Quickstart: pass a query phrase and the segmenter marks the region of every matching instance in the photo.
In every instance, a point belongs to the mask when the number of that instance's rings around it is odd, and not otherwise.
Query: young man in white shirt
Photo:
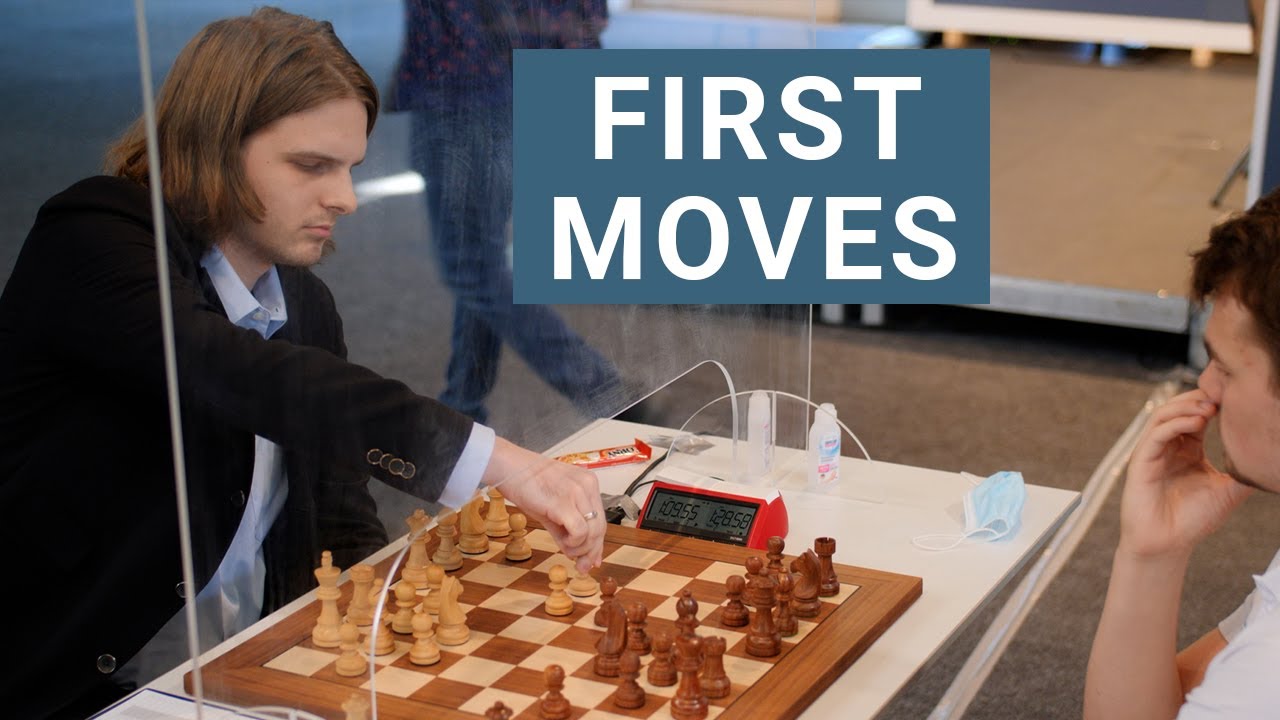
[[[1121,534],[1105,604],[1089,663],[1085,695],[1086,719],[1124,718],[1128,720],[1273,717],[1280,712],[1280,686],[1274,671],[1280,664],[1280,561],[1256,578],[1257,589],[1231,617],[1179,653],[1176,644],[1179,603],[1190,554],[1196,545],[1221,526],[1251,491],[1280,492],[1280,196],[1272,192],[1246,212],[1212,229],[1208,246],[1195,254],[1192,283],[1195,298],[1212,304],[1204,338],[1210,359],[1195,390],[1181,394],[1155,410],[1133,452],[1121,504]],[[1223,468],[1215,468],[1205,455],[1204,433],[1216,417],[1227,460]]]

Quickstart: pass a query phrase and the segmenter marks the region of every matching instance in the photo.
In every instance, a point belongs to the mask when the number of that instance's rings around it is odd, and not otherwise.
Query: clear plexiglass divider
[[[802,404],[776,398],[809,396],[811,309],[807,306],[622,305],[514,306],[510,298],[510,243],[529,230],[510,226],[510,67],[479,54],[494,49],[467,37],[558,47],[813,47],[816,27],[803,20],[644,11],[598,0],[512,3],[339,0],[283,3],[279,13],[248,2],[142,4],[139,18],[157,94],[149,149],[129,167],[159,192],[172,333],[167,346],[181,440],[174,496],[150,499],[181,508],[165,539],[182,540],[183,567],[167,567],[187,600],[141,621],[146,636],[122,663],[134,684],[196,697],[197,716],[324,717],[394,716],[405,702],[431,702],[430,684],[447,690],[434,703],[481,717],[495,697],[527,708],[537,697],[493,688],[534,662],[494,659],[502,638],[527,646],[539,640],[458,626],[458,615],[496,613],[473,588],[508,577],[477,559],[531,552],[542,589],[520,585],[527,601],[591,554],[600,498],[583,490],[588,472],[547,456],[561,441],[615,418],[727,444],[729,456],[714,472],[730,481],[746,480],[747,389],[775,390],[774,442],[781,448],[805,449],[811,418]],[[439,62],[450,41],[448,63],[476,74],[463,88],[441,79]],[[517,604],[502,610],[537,615],[545,607]],[[676,442],[670,465],[686,463]],[[801,19],[812,1],[793,2]]]

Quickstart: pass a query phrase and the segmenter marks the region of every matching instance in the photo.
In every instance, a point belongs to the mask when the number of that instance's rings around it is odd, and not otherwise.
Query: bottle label
[[[818,448],[818,460],[816,469],[818,483],[824,485],[834,483],[838,478],[840,447],[840,436],[837,432],[821,436]]]

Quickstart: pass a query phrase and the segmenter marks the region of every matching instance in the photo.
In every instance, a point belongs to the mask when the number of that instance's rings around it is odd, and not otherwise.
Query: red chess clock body
[[[734,485],[731,490],[689,486],[657,480],[649,494],[637,524],[640,528],[691,536],[764,550],[769,536],[786,537],[789,529],[788,515],[780,492],[772,488],[756,488]]]

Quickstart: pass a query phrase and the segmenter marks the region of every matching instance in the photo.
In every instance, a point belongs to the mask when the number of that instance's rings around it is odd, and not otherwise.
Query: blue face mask
[[[947,550],[955,548],[970,537],[984,541],[993,541],[1012,534],[1019,526],[1022,509],[1026,499],[1026,491],[1022,475],[1017,472],[1002,471],[992,475],[970,489],[963,498],[965,524],[963,534],[928,534],[911,539],[917,547],[928,550]],[[944,543],[936,544],[940,539]]]

